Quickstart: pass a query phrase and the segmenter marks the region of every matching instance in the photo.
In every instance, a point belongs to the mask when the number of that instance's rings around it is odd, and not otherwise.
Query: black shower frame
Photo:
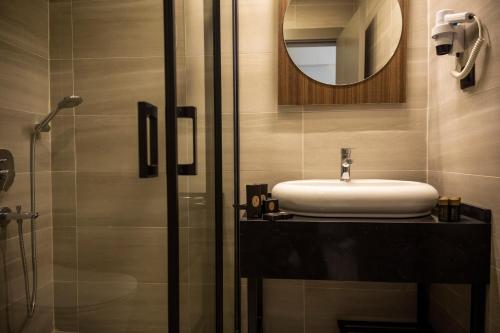
[[[177,125],[176,53],[175,0],[163,0],[164,41],[165,91],[166,152],[167,208],[168,270],[168,333],[180,333],[180,284],[179,275],[180,271],[179,248],[179,217],[178,176]],[[223,188],[222,139],[221,43],[220,18],[220,0],[213,0],[213,37],[214,121],[214,173],[215,183],[214,188],[215,208],[214,212],[215,220],[215,309],[215,333],[222,333],[223,329]]]

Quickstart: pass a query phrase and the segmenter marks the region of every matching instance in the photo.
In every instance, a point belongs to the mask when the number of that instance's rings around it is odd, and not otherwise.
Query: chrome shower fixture
[[[23,269],[24,273],[27,313],[29,317],[33,317],[36,308],[37,284],[38,277],[36,239],[36,219],[39,215],[36,211],[36,145],[41,133],[50,131],[49,123],[62,109],[73,108],[79,105],[84,101],[80,96],[68,96],[63,98],[58,104],[57,108],[48,114],[39,124],[35,125],[34,129],[31,135],[30,146],[30,195],[31,203],[30,212],[25,216],[31,220],[31,254],[32,284],[29,283],[29,273],[24,238],[23,225],[23,221],[19,206],[16,214],[12,215],[9,213],[4,212],[4,217],[9,218],[15,218],[18,222],[18,231]]]
[[[79,96],[68,96],[63,98],[58,104],[57,108],[53,111],[48,114],[40,123],[36,125],[34,130],[37,134],[41,132],[47,132],[51,130],[49,124],[52,119],[63,109],[72,108],[76,107],[82,103],[83,99]]]

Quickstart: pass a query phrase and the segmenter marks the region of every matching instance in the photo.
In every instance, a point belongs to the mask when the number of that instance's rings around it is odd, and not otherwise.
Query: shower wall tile
[[[72,59],[73,52],[72,27],[72,8],[71,1],[52,1],[49,3],[50,13],[50,23],[49,27],[50,33],[50,59]]]
[[[112,284],[106,283],[94,283],[80,282],[78,288],[79,312],[79,333],[119,333],[123,332],[138,333],[159,333],[164,332],[168,322],[167,313],[167,286],[163,284],[145,284],[129,279],[118,281]]]
[[[38,303],[37,310],[33,318],[29,320],[26,320],[26,303],[24,298],[12,303],[8,308],[0,309],[0,315],[2,319],[0,322],[0,332],[12,332],[35,333],[52,333],[53,329],[53,287],[52,282],[48,284],[39,286],[37,302]]]
[[[42,114],[46,114],[48,109],[49,93],[48,95],[49,78],[48,61],[40,56],[29,53],[24,50],[6,43],[0,39],[0,107],[18,111],[24,111]]]
[[[89,226],[102,227],[106,226],[137,227],[166,227],[166,192],[165,179],[163,175],[157,178],[140,179],[136,173],[78,172],[77,177],[78,217],[78,227]]]
[[[111,59],[91,59],[75,60],[75,93],[83,96],[85,101],[78,109],[78,115],[84,116],[93,115],[137,115],[137,101],[147,101],[155,105],[162,111],[164,103],[164,62],[162,58],[115,58]],[[92,1],[92,3],[99,3],[108,1]]]
[[[162,1],[158,0],[108,0],[100,1],[74,0],[73,5],[74,51],[74,58],[130,57],[163,56],[163,12]]]
[[[10,44],[23,49],[30,53],[38,55],[48,60],[48,22],[49,18],[48,5],[47,0],[17,0],[15,1],[4,1],[0,2],[0,39]]]
[[[70,96],[74,94],[73,87],[73,64],[72,60],[50,60],[50,87],[51,109],[55,109],[60,101],[66,96]],[[65,109],[61,115],[72,115],[75,113],[71,110]]]
[[[76,116],[76,153],[78,157],[76,160],[76,167],[78,172],[99,172],[134,173],[138,175],[139,169],[138,162],[137,115],[131,116],[100,116],[96,117]],[[165,170],[164,127],[163,113],[160,108],[158,114],[158,157],[159,163],[158,167],[160,173]]]
[[[132,283],[166,283],[167,263],[167,228],[134,228],[112,227],[78,227],[77,233],[78,245],[78,256],[79,282],[85,282]]]
[[[75,120],[74,116],[59,115],[59,116],[53,119],[51,123],[51,170],[54,172],[71,172],[75,170]]]
[[[16,177],[10,191],[0,193],[0,206],[14,209],[18,205],[22,206],[23,211],[28,211],[30,206],[29,159],[31,134],[34,125],[48,112],[49,100],[48,29],[48,4],[46,0],[0,1],[0,136],[1,148],[10,150],[14,156],[14,161],[16,168]],[[41,216],[37,219],[38,283],[38,308],[33,318],[26,322],[26,307],[24,277],[19,248],[18,225],[13,221],[0,230],[0,265],[2,272],[0,279],[0,332],[52,333],[53,303],[52,278],[53,274],[52,249],[53,240],[52,236],[50,156],[50,135],[43,134],[38,142],[36,158],[38,211]],[[23,235],[28,263],[31,259],[31,237],[29,220],[24,222]]]
[[[189,251],[189,283],[192,285],[197,285],[208,284],[215,285],[215,268],[214,264],[215,252],[215,234],[213,228],[190,228],[189,233],[189,241],[188,245]]]
[[[54,284],[54,315],[55,329],[59,331],[68,332],[78,332],[78,306],[77,308],[78,299],[77,286],[76,282],[56,282]]]
[[[29,172],[29,160],[30,142],[33,125],[42,119],[41,115],[25,112],[21,112],[0,107],[0,140],[2,149],[9,149],[14,156],[16,171],[18,173],[24,173]],[[38,171],[43,172],[50,170],[50,136],[46,135],[42,135],[37,145],[36,166]],[[20,192],[27,189],[21,187]],[[16,187],[16,183],[14,183],[13,187]]]
[[[190,284],[186,286],[188,289],[188,294],[184,301],[187,304],[182,304],[183,300],[181,300],[181,307],[184,311],[187,318],[186,332],[213,332],[215,325],[215,308],[214,304],[215,298],[215,285],[207,284],[202,285],[190,283]]]
[[[184,2],[184,18],[185,40],[185,55],[189,57],[204,56],[206,44],[205,46],[204,19],[204,0],[192,0]]]
[[[77,232],[75,227],[54,227],[53,231],[54,245],[54,252],[53,256],[54,268],[54,281],[61,282],[76,282],[78,274],[77,271],[77,249],[76,244]]]
[[[48,172],[41,172],[36,174],[37,211],[40,215],[37,220],[37,227],[39,230],[52,227],[52,219],[51,210],[52,202],[51,197],[52,193],[51,184],[51,174]],[[28,211],[30,206],[30,190],[29,173],[18,173],[12,186],[9,191],[0,193],[0,199],[1,205],[13,209],[18,205],[22,206],[23,211]],[[17,236],[18,232],[16,223],[10,223],[5,230],[5,235],[6,239]],[[29,228],[27,223],[23,232],[28,233]]]

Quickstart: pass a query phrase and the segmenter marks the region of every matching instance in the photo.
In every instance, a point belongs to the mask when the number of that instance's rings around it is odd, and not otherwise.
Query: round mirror
[[[324,84],[335,85],[353,84],[364,80],[377,73],[390,61],[398,46],[402,32],[402,14],[398,0],[291,0],[285,14],[283,28],[284,40],[289,56],[295,64],[305,75]]]

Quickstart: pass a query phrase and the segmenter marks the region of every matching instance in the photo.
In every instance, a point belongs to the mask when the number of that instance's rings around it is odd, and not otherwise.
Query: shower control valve
[[[20,222],[27,219],[35,219],[38,217],[38,213],[30,212],[21,212],[21,206],[19,205],[20,206],[16,206],[16,212],[13,212],[10,208],[6,207],[4,207],[0,208],[0,224],[10,222],[11,220],[15,220],[19,222]]]

